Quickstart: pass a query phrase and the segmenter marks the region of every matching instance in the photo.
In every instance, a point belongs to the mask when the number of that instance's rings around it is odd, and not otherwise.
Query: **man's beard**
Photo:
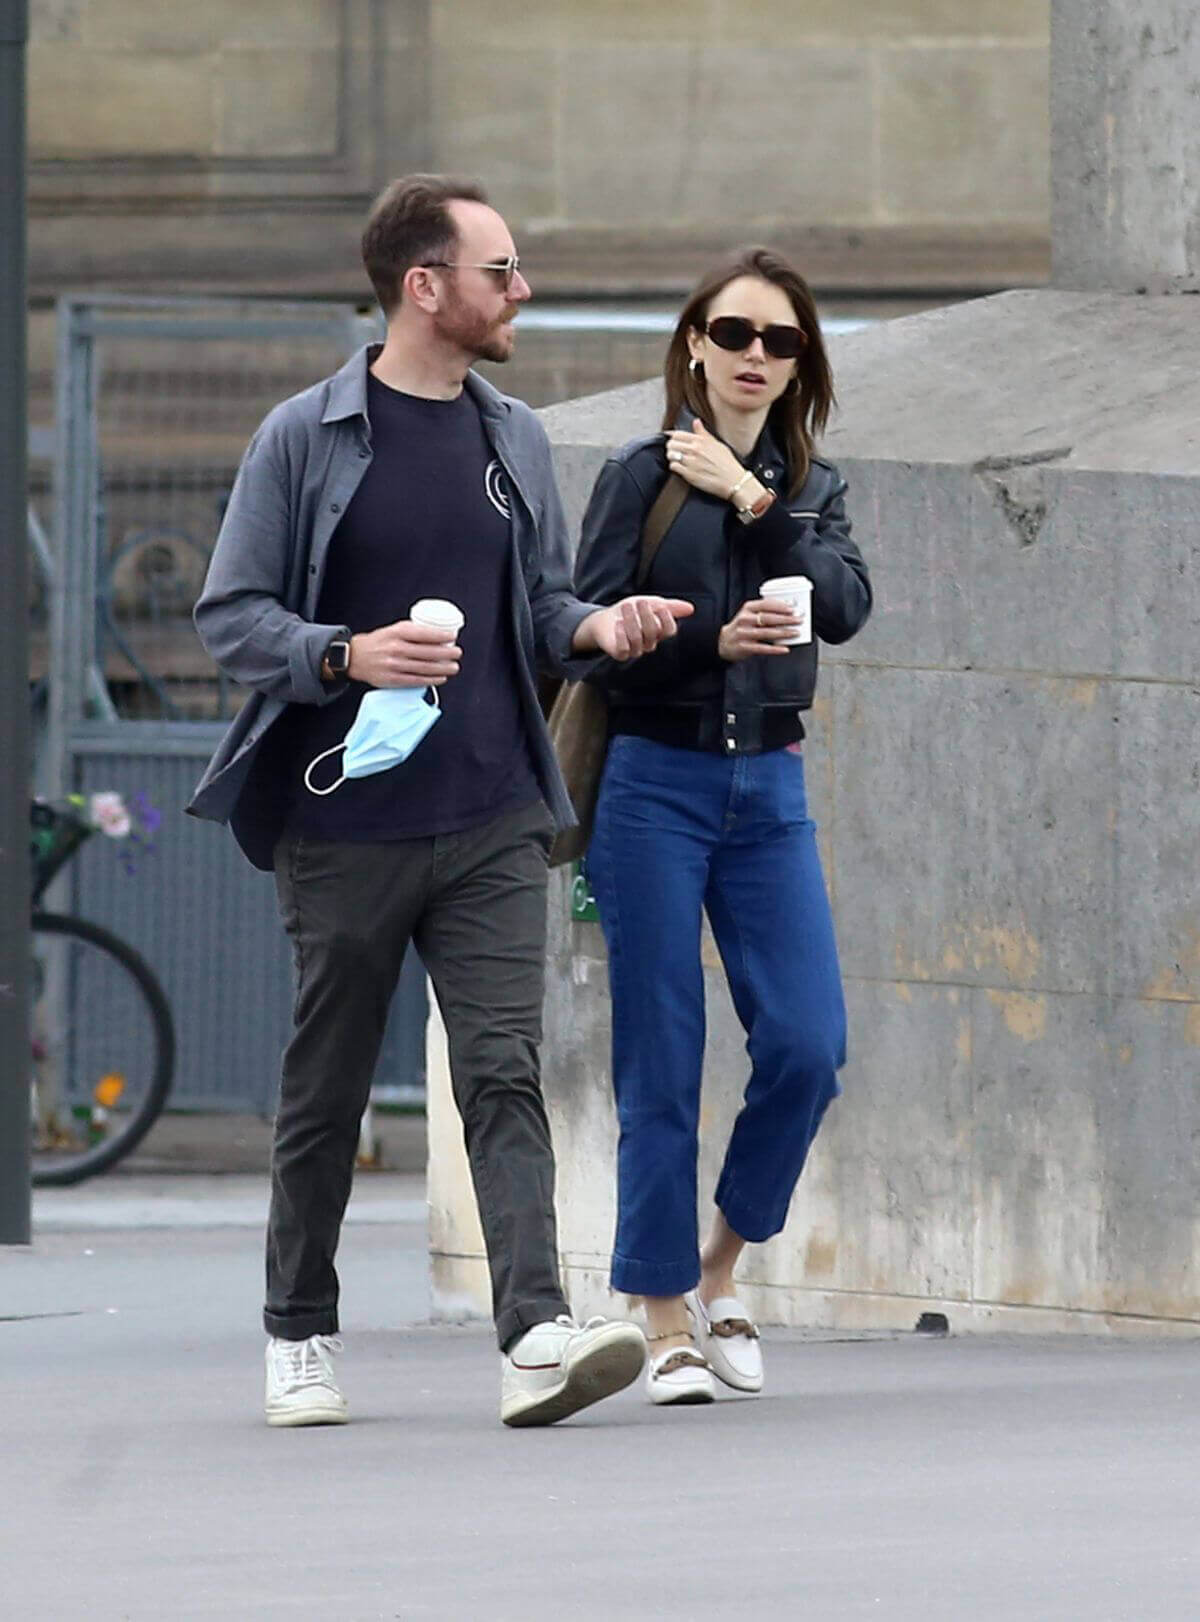
[[[502,336],[497,329],[507,317],[490,322],[477,312],[470,309],[456,295],[451,294],[445,312],[438,321],[438,332],[441,337],[454,343],[465,352],[478,359],[504,363],[510,358],[512,349],[512,334]]]

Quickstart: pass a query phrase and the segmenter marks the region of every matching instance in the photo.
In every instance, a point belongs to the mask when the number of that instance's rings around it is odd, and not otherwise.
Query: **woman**
[[[737,1390],[758,1392],[764,1379],[757,1331],[735,1292],[733,1269],[745,1245],[763,1241],[783,1228],[789,1201],[845,1060],[845,1014],[831,916],[805,796],[801,713],[813,704],[817,638],[841,644],[863,626],[872,605],[868,574],[844,515],[844,480],[812,451],[835,398],[813,299],[802,277],[778,254],[756,247],[742,251],[697,286],[683,310],[667,353],[665,433],[630,443],[603,466],[585,517],[576,580],[581,598],[607,604],[635,589],[644,520],[672,471],[687,482],[687,498],[654,557],[644,589],[694,601],[697,612],[668,644],[626,667],[606,662],[592,677],[608,694],[610,742],[587,863],[608,946],[613,1022],[613,1073],[620,1129],[613,1288],[645,1297],[649,1346],[648,1394],[655,1403],[712,1401],[714,1374]],[[747,1032],[751,1074],[724,1159],[711,1232],[698,1249],[696,1165],[701,1073],[705,1036],[701,946],[701,909],[708,914],[739,1018]],[[764,581],[800,574],[812,582],[812,637],[798,642],[797,608],[763,595]]]

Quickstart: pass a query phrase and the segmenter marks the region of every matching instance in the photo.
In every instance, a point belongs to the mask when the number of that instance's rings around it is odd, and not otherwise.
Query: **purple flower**
[[[134,802],[139,820],[145,833],[152,834],[160,827],[162,820],[162,814],[148,799],[144,791],[138,790],[134,797]]]

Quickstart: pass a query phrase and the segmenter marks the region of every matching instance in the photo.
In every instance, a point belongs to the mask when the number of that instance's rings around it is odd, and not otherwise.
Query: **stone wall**
[[[1191,299],[1050,292],[1013,293],[884,324],[831,342],[842,410],[825,446],[849,478],[848,507],[876,583],[877,615],[845,648],[826,649],[807,753],[809,788],[836,917],[851,1020],[850,1061],[781,1236],[746,1256],[746,1299],[765,1322],[911,1328],[922,1310],[942,1310],[954,1327],[1184,1329],[1200,1327],[1200,1221],[1196,1213],[1195,1148],[1200,1132],[1200,904],[1195,875],[1200,832],[1200,376]],[[560,1238],[576,1308],[603,1311],[613,1226],[615,1124],[609,1087],[607,975],[599,926],[570,919],[565,874],[553,883],[545,1079],[560,1164]],[[644,385],[545,411],[569,511],[576,520],[608,447],[658,424],[658,386]],[[488,1300],[458,1161],[436,1128],[430,1185],[435,1291],[446,1312]],[[701,1199],[707,1205],[747,1071],[743,1039],[710,944],[705,953],[710,1034],[702,1116]],[[447,1111],[434,1073],[431,1112]]]
[[[1192,0],[1140,0],[1135,13],[1127,0],[1056,0],[1059,47],[1052,108],[1056,156],[1054,186],[1054,279],[1060,286],[1200,291],[1200,128],[1196,119],[1197,70],[1200,65],[1200,17]]]
[[[852,1026],[844,1092],[819,1136],[783,1234],[746,1255],[741,1290],[763,1321],[907,1327],[933,1306],[954,1326],[1200,1331],[1200,1235],[1195,1151],[1200,1138],[1200,765],[1200,337],[1191,297],[1200,268],[1190,130],[1200,39],[1193,9],[1172,0],[1054,0],[1055,266],[1096,291],[1019,291],[882,324],[831,343],[841,411],[824,444],[849,479],[848,507],[877,584],[877,615],[853,643],[826,651],[806,759],[836,921]],[[608,1082],[604,950],[595,925],[569,919],[565,876],[551,894],[551,969],[547,1011],[547,1086],[559,1155],[562,1257],[578,1310],[602,1304],[613,1225],[614,1122]],[[659,423],[660,388],[650,383],[545,412],[570,510],[576,517],[608,448]],[[747,1070],[742,1037],[710,948],[705,970],[711,1020],[701,1131],[702,1200],[707,1202]],[[487,1308],[477,1241],[452,1197],[465,1175],[441,1134],[431,1162],[431,1232],[437,1300]],[[433,1118],[445,1112],[445,1081],[431,1076]]]
[[[541,291],[680,290],[720,244],[766,235],[797,251],[821,286],[976,288],[1042,279],[1048,259],[1048,0],[862,0],[858,3],[708,0],[687,9],[658,0],[531,0],[517,7],[481,0],[216,0],[201,7],[164,6],[153,0],[32,0],[30,45],[31,283],[36,296],[75,286],[244,288],[347,294],[364,290],[355,245],[365,203],[395,173],[431,167],[482,174],[517,230]]]

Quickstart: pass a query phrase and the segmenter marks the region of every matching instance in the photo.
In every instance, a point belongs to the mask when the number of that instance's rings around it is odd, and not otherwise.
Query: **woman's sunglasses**
[[[765,354],[776,359],[797,359],[807,344],[806,334],[797,326],[782,324],[771,324],[763,328],[757,328],[746,318],[734,316],[722,316],[706,323],[704,330],[713,343],[726,351],[740,351],[749,348],[755,337],[761,338]]]

